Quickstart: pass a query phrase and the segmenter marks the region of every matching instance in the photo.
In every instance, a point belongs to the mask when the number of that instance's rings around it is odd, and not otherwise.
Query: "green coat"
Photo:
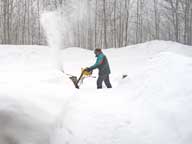
[[[108,74],[106,75],[109,75],[111,73],[108,61],[106,56],[101,52],[101,53],[97,55],[97,59],[95,64],[90,67],[91,70],[93,70],[97,68],[99,69],[99,74],[100,76]]]

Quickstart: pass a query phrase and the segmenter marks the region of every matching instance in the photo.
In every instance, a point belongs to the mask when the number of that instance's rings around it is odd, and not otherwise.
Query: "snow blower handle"
[[[87,68],[81,68],[81,74],[75,84],[75,86],[78,90],[79,89],[79,85],[78,85],[83,76],[91,76],[92,75],[92,71],[87,71]]]
[[[92,75],[92,71],[89,71],[88,68],[81,68],[81,72],[82,72],[84,76],[91,76]]]

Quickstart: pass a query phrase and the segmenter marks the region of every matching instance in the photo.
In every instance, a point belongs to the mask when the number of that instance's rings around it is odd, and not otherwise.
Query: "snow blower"
[[[82,68],[81,69],[81,73],[78,79],[76,76],[71,75],[67,74],[71,77],[69,77],[72,81],[77,89],[79,89],[80,85],[79,84],[80,80],[82,84],[84,78],[89,77],[91,77],[92,73],[92,72],[85,71],[87,70]]]

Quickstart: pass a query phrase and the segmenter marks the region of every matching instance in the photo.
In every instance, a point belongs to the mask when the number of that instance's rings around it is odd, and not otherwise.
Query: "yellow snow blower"
[[[77,89],[79,89],[79,82],[82,81],[83,81],[83,79],[87,77],[91,77],[92,73],[93,72],[90,72],[86,71],[86,67],[85,69],[83,68],[81,68],[81,74],[77,80],[77,77],[75,76],[70,75],[70,77],[69,77],[72,81]],[[94,78],[95,78],[95,77],[94,76]]]

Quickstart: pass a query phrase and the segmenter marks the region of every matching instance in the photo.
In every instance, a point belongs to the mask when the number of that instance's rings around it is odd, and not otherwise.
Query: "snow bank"
[[[0,97],[0,126],[1,130],[0,135],[0,143],[5,144],[17,143],[26,144],[28,143],[33,144],[45,144],[49,143],[52,135],[57,127],[58,123],[63,116],[62,115],[64,108],[63,108],[65,104],[68,100],[73,94],[74,88],[69,86],[73,84],[65,77],[59,78],[63,80],[63,82],[59,81],[59,79],[54,79],[54,82],[48,78],[47,81],[35,81],[27,82],[23,83],[19,81],[16,83],[7,83],[1,84]]]
[[[192,51],[191,47],[185,46],[171,42],[154,41],[121,49],[112,49],[103,51],[106,53],[110,60],[112,70],[112,74],[116,78],[111,80],[116,84],[116,88],[109,90],[106,89],[99,91],[93,89],[94,85],[89,83],[96,80],[84,80],[81,90],[78,95],[81,96],[72,101],[66,107],[65,119],[61,128],[56,133],[53,142],[59,144],[64,142],[72,144],[81,143],[94,143],[117,144],[115,143],[125,144],[129,143],[136,144],[141,144],[145,143],[150,144],[160,144],[164,143],[171,144],[190,144],[192,139],[190,137],[192,129],[190,122],[192,118],[189,114],[192,112],[191,99],[192,95],[191,90],[191,84],[192,78],[191,74],[192,70],[192,60],[190,56]],[[83,51],[75,49],[71,49],[71,53],[77,52],[80,56],[85,53],[91,60],[91,55],[89,51],[87,53]],[[128,73],[128,78],[120,81],[120,78],[123,73]],[[89,62],[84,61],[85,65],[89,65]]]
[[[61,144],[65,143],[72,144],[96,144],[100,143],[109,144],[125,144],[129,143],[134,144],[190,144],[192,140],[191,138],[192,128],[191,124],[192,100],[191,76],[192,68],[191,47],[171,42],[156,41],[146,43],[124,48],[104,50],[109,60],[112,69],[111,80],[113,85],[113,89],[108,89],[96,90],[96,79],[92,78],[86,78],[80,90],[76,90],[70,80],[62,73],[57,69],[53,68],[48,61],[50,57],[47,49],[37,47],[20,49],[9,46],[5,49],[1,45],[0,50],[0,118],[0,143],[7,144],[14,143],[29,144],[42,144],[46,143],[55,144]],[[80,68],[89,66],[95,62],[95,58],[93,52],[76,48],[70,48],[62,51],[61,55],[62,67],[65,71],[76,75],[80,74]],[[127,78],[121,79],[123,73],[129,74]],[[97,76],[97,70],[93,75]]]
[[[52,69],[54,65],[53,64],[52,59],[50,59],[51,53],[51,51],[49,47],[43,46],[24,46],[6,45],[0,45],[0,62],[1,68],[0,66],[0,71],[38,71],[36,70],[40,71],[43,70]]]
[[[67,99],[73,95],[74,91],[74,87],[71,81],[62,73],[53,67],[52,62],[50,58],[50,52],[48,47],[38,46],[18,46],[2,45],[0,48],[0,114],[0,143],[3,144],[46,144],[50,142],[50,137],[57,126],[57,124],[61,117],[63,109],[63,105],[67,103]]]
[[[5,95],[1,94],[0,97],[0,130],[1,128],[0,137],[0,142],[1,144],[22,143],[20,144],[29,143],[41,143],[43,144],[48,143],[52,123],[50,123],[51,119],[54,119],[45,111],[44,111],[40,108],[36,107],[36,104],[34,104],[25,99],[14,98],[9,96],[10,95]]]

